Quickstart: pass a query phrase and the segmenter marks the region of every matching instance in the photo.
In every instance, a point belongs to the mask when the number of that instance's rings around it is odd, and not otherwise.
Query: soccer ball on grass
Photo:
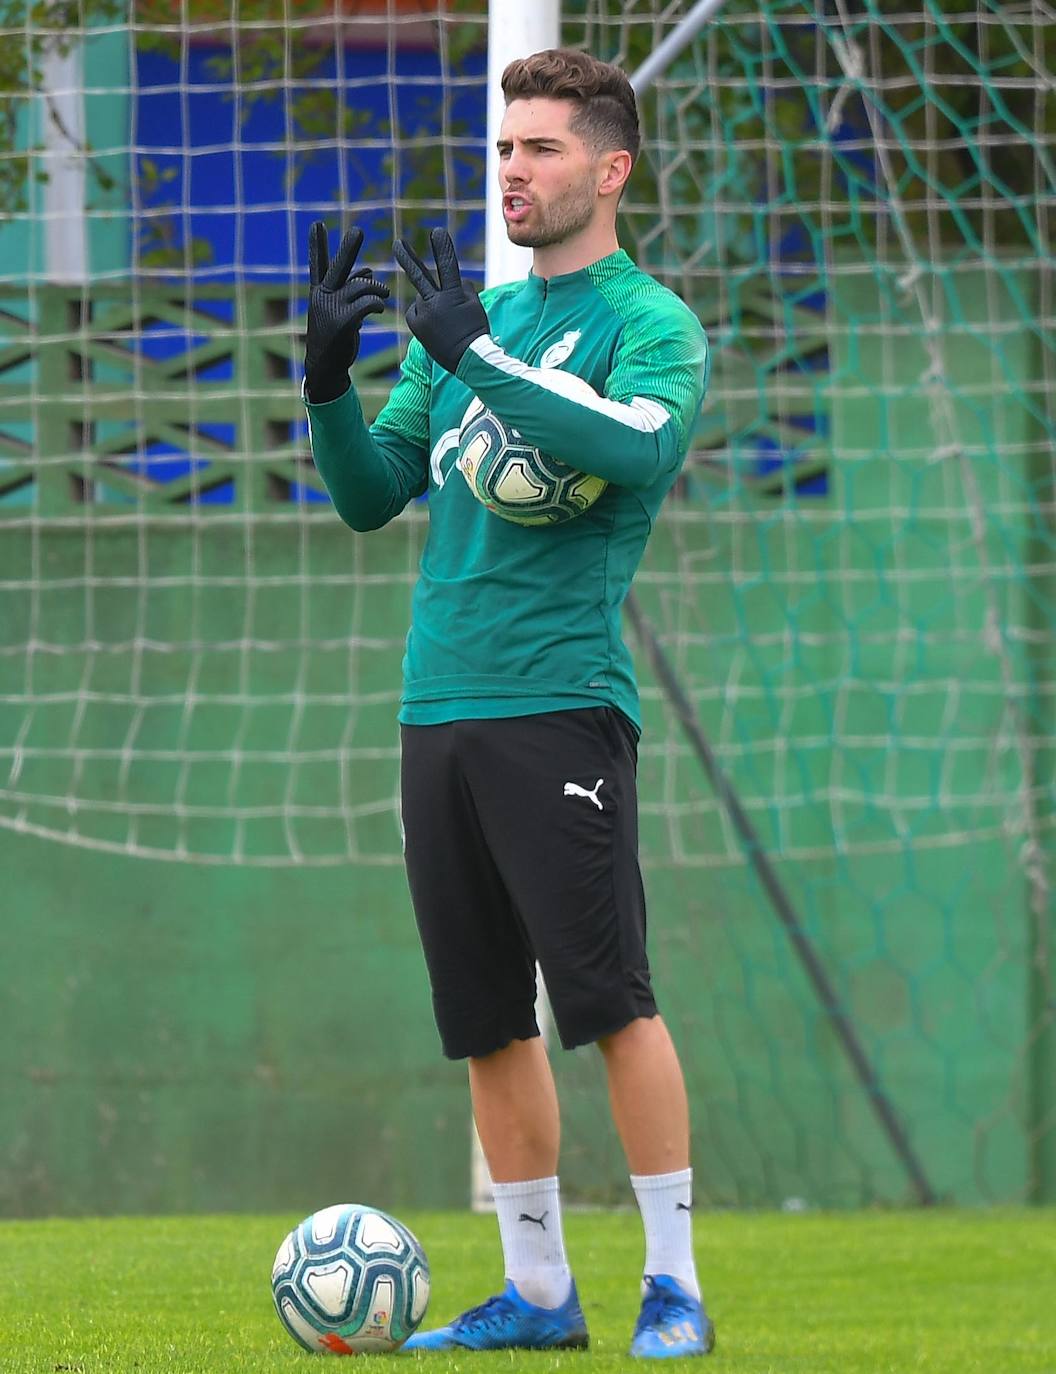
[[[272,1270],[272,1289],[277,1313],[285,1329],[304,1349],[337,1354],[381,1353],[397,1349],[420,1324],[428,1303],[430,1288],[428,1263],[419,1241],[401,1222],[381,1211],[356,1204],[338,1204],[315,1212],[293,1229],[280,1245]]]
[[[466,410],[460,426],[458,466],[474,496],[492,512],[509,521],[524,525],[545,525],[565,522],[587,511],[605,491],[607,481],[577,470],[564,462],[541,452],[474,397]],[[594,394],[588,383],[575,375],[554,370],[549,373],[554,390],[570,396]]]

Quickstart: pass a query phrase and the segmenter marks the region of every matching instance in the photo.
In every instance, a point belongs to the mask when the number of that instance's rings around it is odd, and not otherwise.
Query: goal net
[[[634,591],[650,642],[635,637],[642,683],[641,813],[656,978],[690,1077],[704,1202],[888,1202],[929,1196],[1009,1201],[1056,1195],[1056,1048],[1052,885],[1056,702],[1051,211],[1054,186],[1056,15],[1047,3],[728,2],[640,91],[645,141],[620,228],[631,256],[690,302],[709,331],[715,371],[688,463],[656,530]],[[487,22],[485,0],[187,0],[25,5],[0,2],[3,140],[0,162],[0,829],[153,862],[279,868],[400,868],[396,714],[403,636],[428,507],[421,501],[369,539],[341,528],[310,462],[299,392],[308,225],[316,218],[365,228],[364,262],[388,276],[393,236],[450,226],[468,275],[484,278]],[[562,39],[635,72],[689,18],[690,4],[566,0]],[[618,1149],[595,1123],[600,1098],[593,1059],[566,1058],[568,1187],[579,1200],[610,1200]],[[380,409],[406,342],[400,311],[368,322],[354,376],[369,415]],[[879,1099],[908,1130],[908,1154],[875,1115]],[[730,794],[709,779],[692,724],[712,750]],[[752,853],[765,853],[784,917]],[[664,656],[676,687],[658,677],[649,643]],[[855,1070],[847,1026],[867,1059]],[[828,976],[827,1004],[809,962]]]

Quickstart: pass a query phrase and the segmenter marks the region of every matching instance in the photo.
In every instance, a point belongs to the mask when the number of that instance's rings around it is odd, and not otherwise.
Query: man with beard
[[[507,105],[498,143],[504,215],[510,240],[534,250],[529,278],[477,294],[463,285],[451,239],[443,229],[430,233],[436,274],[401,240],[395,258],[418,293],[406,316],[412,340],[397,386],[369,431],[348,377],[364,317],[383,309],[387,290],[367,271],[352,272],[363,234],[349,230],[331,266],[324,225],[312,225],[305,383],[314,458],[341,517],[357,531],[378,528],[427,491],[430,528],[421,563],[404,663],[401,786],[407,872],[444,1054],[467,1059],[474,1117],[494,1186],[506,1279],[504,1291],[440,1329],[412,1336],[405,1349],[583,1348],[589,1337],[564,1245],[558,1182],[560,1107],[534,1013],[538,961],[564,1049],[596,1042],[604,1059],[613,1114],[643,1219],[646,1243],[641,1309],[630,1352],[646,1358],[706,1354],[715,1337],[702,1303],[692,1250],[689,1116],[681,1065],[653,996],[645,945],[645,902],[638,861],[636,767],[640,712],[632,661],[620,633],[620,610],[658,512],[684,461],[710,371],[706,339],[696,317],[674,294],[637,268],[618,245],[615,214],[641,143],[635,94],[620,70],[574,50],[549,50],[509,64],[501,81]],[[460,419],[475,396],[534,447],[609,483],[600,499],[577,519],[541,528],[513,524],[486,510],[454,471]],[[583,395],[552,383],[556,367],[590,383]]]

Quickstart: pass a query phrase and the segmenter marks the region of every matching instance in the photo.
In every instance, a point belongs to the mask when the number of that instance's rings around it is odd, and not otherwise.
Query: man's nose
[[[514,184],[524,185],[527,175],[527,168],[523,157],[512,149],[503,167],[503,175],[507,185]]]

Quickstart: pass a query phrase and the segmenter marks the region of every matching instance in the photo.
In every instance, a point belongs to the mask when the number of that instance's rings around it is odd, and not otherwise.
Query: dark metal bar
[[[875,1113],[884,1132],[911,1181],[919,1203],[932,1206],[937,1199],[906,1132],[874,1068],[808,934],[804,928],[731,782],[726,776],[698,720],[696,711],[635,595],[631,591],[624,605],[637,637],[647,653],[654,672],[710,780],[713,789],[729,815],[749,861],[788,937]]]

